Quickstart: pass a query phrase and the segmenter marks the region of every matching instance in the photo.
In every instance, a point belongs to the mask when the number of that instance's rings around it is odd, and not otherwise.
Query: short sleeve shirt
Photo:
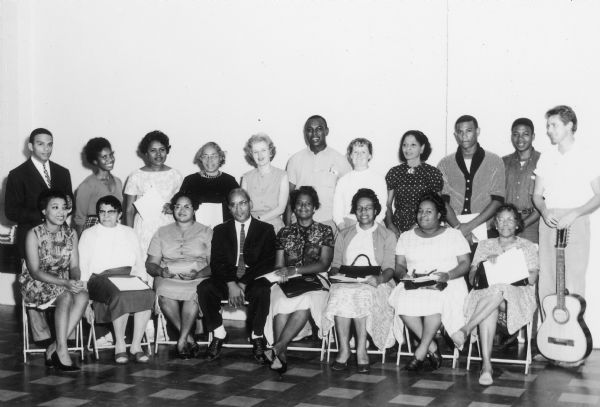
[[[179,228],[176,223],[172,223],[159,228],[151,240],[148,250],[148,254],[152,256],[161,257],[161,266],[167,266],[173,263],[189,263],[196,262],[198,265],[198,270],[207,266],[210,261],[211,243],[213,231],[208,227],[196,222],[191,227],[184,231]]]
[[[320,222],[330,221],[333,216],[333,199],[335,187],[339,178],[340,178],[352,169],[345,156],[330,147],[327,147],[316,155],[308,148],[300,151],[293,155],[289,160],[286,168],[290,183],[295,184],[297,189],[301,186],[310,186],[314,187],[318,195],[321,206],[316,212],[314,216],[314,220]]]
[[[334,236],[331,227],[314,221],[309,227],[304,227],[295,223],[280,230],[277,236],[276,243],[276,250],[283,250],[284,252],[286,265],[300,266],[313,264],[319,261],[321,252],[321,248],[325,246],[333,248],[334,244]]]
[[[594,164],[597,159],[593,155],[593,150],[584,148],[576,142],[565,154],[559,152],[556,148],[542,154],[538,163],[535,173],[543,179],[544,187],[543,195],[548,208],[571,208],[579,206],[591,199],[593,195],[593,191],[591,187],[591,182],[600,176],[600,167]]]
[[[428,192],[433,192],[440,193],[443,186],[443,180],[441,172],[437,168],[425,163],[413,168],[409,167],[405,162],[389,170],[385,178],[388,190],[394,190],[394,211],[392,219],[395,226],[401,231],[405,231],[411,229],[416,222],[416,213],[418,200],[421,195]]]

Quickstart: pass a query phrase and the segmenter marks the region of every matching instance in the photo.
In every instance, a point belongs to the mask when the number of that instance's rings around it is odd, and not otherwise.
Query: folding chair
[[[414,356],[414,352],[412,350],[412,346],[410,338],[410,332],[407,326],[404,324],[404,334],[405,342],[407,346],[407,352],[401,352],[401,345],[399,345],[397,356],[396,365],[399,365],[401,356]],[[457,348],[453,347],[453,354],[443,354],[441,355],[443,359],[452,359],[452,368],[454,369],[458,366],[459,352]]]
[[[154,344],[154,351],[157,355],[158,351],[158,345],[161,344],[170,345],[174,345],[178,342],[173,340],[168,336],[167,327],[167,321],[161,309],[157,297],[155,307],[155,311],[157,315],[157,326],[155,331]],[[195,341],[199,345],[208,345],[212,338],[210,333],[208,341]],[[164,339],[159,339],[159,333],[162,333]]]
[[[49,308],[55,308],[54,304],[45,309],[41,309],[35,305],[31,304],[26,304],[22,299],[22,314],[23,354],[24,362],[27,363],[27,353],[44,353],[47,349],[39,348],[30,348],[29,331],[29,324],[28,320],[27,309],[35,309],[39,311],[45,311]],[[69,347],[68,350],[80,352],[80,356],[82,361],[84,360],[83,331],[81,318],[76,327],[76,343],[74,347]]]
[[[90,333],[88,337],[87,347],[89,351],[93,349],[96,360],[100,359],[99,358],[98,350],[109,349],[114,349],[116,345],[98,345],[95,330],[95,316],[94,312],[91,312],[90,320],[88,321],[90,325]],[[143,338],[141,344],[142,346],[146,346],[149,355],[152,356],[152,348],[147,334],[144,332]],[[130,347],[130,344],[126,344],[126,347]],[[151,319],[148,323],[152,323]],[[92,306],[93,308],[93,301]]]
[[[520,331],[526,330],[526,347],[527,345],[525,359],[515,359],[495,358],[491,358],[491,363],[519,364],[526,366],[524,372],[527,376],[529,372],[529,367],[532,362],[531,342],[532,334],[532,324],[530,321],[526,326],[522,327]],[[473,360],[477,361],[481,361],[481,350],[477,334],[471,336],[471,340],[469,342],[469,346],[466,369],[469,370],[471,361]],[[477,346],[479,357],[472,356],[472,347],[474,341]],[[518,334],[521,335],[522,331]]]
[[[328,364],[330,360],[330,352],[339,352],[337,333],[334,325],[330,330],[323,338],[322,350],[325,346],[327,349],[327,358],[326,360]],[[380,350],[371,350],[367,349],[367,354],[372,354],[381,355],[381,363],[384,364],[385,360],[386,349]],[[352,349],[351,352],[356,353],[356,349]],[[335,348],[332,349],[332,343],[334,344]]]

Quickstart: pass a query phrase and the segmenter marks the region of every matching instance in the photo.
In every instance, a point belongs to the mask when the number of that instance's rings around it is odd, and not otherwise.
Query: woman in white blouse
[[[335,189],[333,203],[333,219],[339,231],[356,223],[356,218],[351,212],[352,198],[360,188],[371,188],[379,198],[387,196],[387,189],[385,178],[380,174],[369,168],[369,163],[372,158],[373,152],[372,144],[368,139],[362,138],[356,138],[349,143],[347,150],[347,158],[354,169],[339,179]],[[383,224],[386,216],[386,208],[384,205],[381,210],[377,215],[375,220],[379,223]]]
[[[126,364],[130,360],[126,352],[125,329],[130,313],[134,313],[134,327],[130,350],[131,355],[137,363],[148,363],[149,357],[142,351],[141,341],[151,314],[155,293],[150,289],[131,291],[121,291],[109,277],[138,277],[147,280],[143,257],[137,237],[132,228],[120,224],[122,209],[120,201],[111,194],[99,199],[95,207],[100,223],[84,231],[79,242],[81,280],[86,281],[90,297],[94,302],[93,309],[96,323],[112,322],[115,333],[115,363]]]

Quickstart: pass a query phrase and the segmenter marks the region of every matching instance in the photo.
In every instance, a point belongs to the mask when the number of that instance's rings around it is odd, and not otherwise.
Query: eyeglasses
[[[117,214],[118,212],[118,211],[113,209],[111,210],[99,210],[98,213],[99,216],[105,215],[112,216]]]
[[[243,207],[247,207],[249,203],[248,201],[244,200],[243,200],[236,203],[230,203],[229,207],[230,206],[232,208]]]
[[[219,154],[203,154],[199,157],[203,160],[216,160],[220,159],[220,158]]]

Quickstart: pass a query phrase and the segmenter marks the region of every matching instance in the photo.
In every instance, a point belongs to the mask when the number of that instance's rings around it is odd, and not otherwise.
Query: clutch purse
[[[302,276],[290,279],[287,282],[279,284],[281,289],[286,296],[286,297],[291,298],[299,296],[307,292],[314,291],[322,291],[320,290],[329,291],[322,283],[319,276],[315,274],[302,275]]]
[[[478,266],[475,273],[473,280],[473,289],[476,290],[484,289],[489,287],[485,271],[485,268],[482,261]],[[529,282],[528,278],[526,278],[521,280],[511,283],[511,285],[516,286],[526,286]]]
[[[339,270],[339,273],[352,278],[364,278],[368,276],[377,276],[381,274],[382,270],[380,266],[372,266],[370,260],[368,256],[364,254],[358,254],[350,266],[342,265]],[[365,257],[369,265],[367,266],[355,266],[356,260],[361,257]]]
[[[416,282],[408,280],[409,281],[404,281],[404,288],[407,290],[422,289],[420,288],[427,289],[431,289],[435,290],[442,291],[447,287],[447,282],[439,282],[434,280],[430,280],[421,282]]]

